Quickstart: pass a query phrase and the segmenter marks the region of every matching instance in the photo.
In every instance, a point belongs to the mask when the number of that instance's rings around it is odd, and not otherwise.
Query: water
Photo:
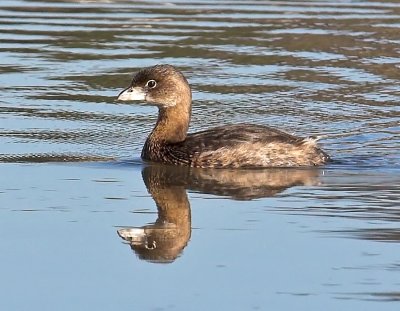
[[[106,310],[124,308],[143,310],[293,310],[361,310],[397,310],[400,297],[400,261],[396,251],[400,237],[399,221],[400,181],[400,56],[400,4],[386,1],[370,2],[199,1],[195,2],[73,1],[1,1],[0,8],[0,212],[0,276],[0,310]],[[192,86],[194,99],[192,131],[226,123],[247,122],[270,125],[301,135],[326,135],[321,145],[336,159],[333,164],[318,169],[234,171],[192,170],[145,164],[139,159],[141,147],[156,119],[156,108],[115,101],[117,94],[128,85],[135,70],[157,63],[171,63],[182,69]]]

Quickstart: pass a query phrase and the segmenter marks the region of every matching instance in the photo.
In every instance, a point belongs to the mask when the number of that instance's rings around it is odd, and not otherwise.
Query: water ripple
[[[186,73],[194,91],[194,112],[191,128],[196,131],[207,126],[244,121],[272,125],[301,134],[328,134],[324,145],[338,160],[367,159],[364,165],[399,165],[399,156],[394,146],[399,145],[398,110],[397,104],[399,100],[398,51],[400,44],[397,33],[400,8],[391,2],[354,3],[249,1],[245,4],[239,3],[203,1],[193,2],[180,1],[176,4],[151,1],[131,4],[124,1],[71,1],[2,1],[0,8],[0,38],[3,42],[0,48],[0,83],[2,92],[0,138],[7,143],[7,153],[26,153],[23,149],[33,149],[49,153],[71,151],[116,157],[137,156],[144,140],[154,123],[156,109],[115,103],[115,95],[128,84],[133,73],[139,68],[162,62],[177,65]]]

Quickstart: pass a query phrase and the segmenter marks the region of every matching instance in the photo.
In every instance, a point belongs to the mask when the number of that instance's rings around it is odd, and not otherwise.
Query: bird
[[[188,133],[192,110],[192,94],[190,85],[184,75],[174,66],[167,64],[160,64],[144,68],[135,74],[130,85],[119,94],[117,99],[121,101],[137,101],[158,107],[158,118],[155,126],[147,138],[142,149],[141,157],[144,161],[201,168],[257,168],[280,167],[306,167],[323,165],[330,161],[329,155],[317,146],[318,137],[298,137],[275,128],[263,125],[247,124],[239,124],[223,125],[193,133]]]

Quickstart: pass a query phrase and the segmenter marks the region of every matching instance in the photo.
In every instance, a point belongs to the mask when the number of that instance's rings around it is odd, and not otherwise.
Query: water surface
[[[396,251],[399,241],[400,151],[400,6],[397,2],[207,1],[144,2],[128,1],[15,1],[1,1],[0,8],[0,242],[2,252],[0,264],[0,309],[5,310],[107,310],[121,308],[144,310],[286,310],[297,309],[320,310],[322,306],[329,310],[397,310],[400,297],[400,261]],[[139,158],[141,147],[156,119],[156,108],[116,101],[117,94],[129,84],[132,74],[140,68],[158,63],[169,63],[179,67],[187,77],[193,89],[193,112],[191,132],[215,125],[248,122],[275,126],[297,135],[324,135],[321,145],[336,160],[333,164],[317,169],[233,171],[227,170],[191,170],[144,164]]]

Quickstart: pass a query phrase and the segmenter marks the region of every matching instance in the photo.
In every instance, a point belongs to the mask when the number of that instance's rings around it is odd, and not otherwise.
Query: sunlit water
[[[400,259],[398,254],[400,209],[400,5],[396,2],[341,2],[201,1],[192,2],[78,1],[15,1],[0,2],[0,162],[0,276],[0,310],[294,310],[398,310],[400,297]],[[141,147],[156,119],[156,108],[117,102],[116,95],[128,85],[135,70],[157,63],[170,63],[179,67],[186,75],[193,89],[194,104],[191,132],[217,125],[242,122],[270,125],[301,135],[323,135],[322,146],[336,160],[330,165],[316,170],[256,170],[252,171],[196,170],[145,165],[139,158]]]

